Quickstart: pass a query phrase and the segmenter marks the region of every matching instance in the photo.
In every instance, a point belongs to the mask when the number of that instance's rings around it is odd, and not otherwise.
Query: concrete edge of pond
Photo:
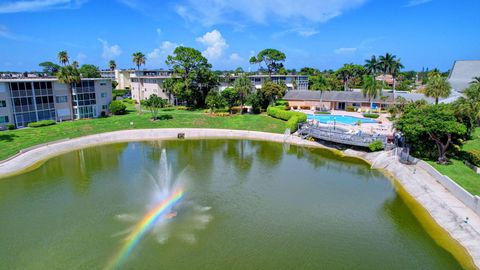
[[[405,165],[397,161],[392,152],[384,152],[368,153],[351,150],[342,152],[311,141],[304,140],[298,137],[281,134],[239,130],[211,129],[179,128],[175,129],[143,129],[125,130],[92,135],[54,142],[30,148],[13,157],[0,162],[0,179],[19,174],[38,168],[48,159],[68,152],[98,145],[124,142],[178,139],[179,133],[183,133],[186,139],[244,139],[269,141],[330,150],[340,155],[362,159],[374,168],[382,171],[393,179],[399,194],[435,241],[454,255],[457,260],[467,269],[480,269],[480,217],[460,201],[425,170],[415,165]],[[466,217],[470,217],[468,222],[464,222]]]

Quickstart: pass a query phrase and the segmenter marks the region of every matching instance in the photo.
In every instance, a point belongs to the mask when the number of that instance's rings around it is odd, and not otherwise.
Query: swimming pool
[[[320,122],[325,124],[334,122],[344,124],[350,125],[354,125],[358,123],[360,120],[362,124],[366,124],[370,123],[375,124],[379,123],[377,121],[373,119],[356,117],[352,116],[334,115],[315,115],[309,114],[307,117],[308,120],[316,120]]]

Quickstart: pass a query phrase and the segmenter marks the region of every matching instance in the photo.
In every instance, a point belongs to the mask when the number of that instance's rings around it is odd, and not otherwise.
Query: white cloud
[[[410,0],[408,4],[407,3],[406,7],[412,7],[420,5],[425,4],[432,1],[433,0]]]
[[[228,45],[226,41],[218,30],[214,30],[206,33],[202,36],[197,38],[196,41],[199,42],[204,45],[208,47],[202,52],[204,56],[210,60],[215,60],[221,57],[226,49],[228,48]]]
[[[356,52],[357,50],[357,48],[339,48],[335,50],[334,49],[335,54],[352,54]]]
[[[168,41],[163,41],[159,48],[156,48],[151,52],[147,54],[147,58],[154,61],[158,59],[163,58],[173,53],[173,52],[178,45],[178,44]]]
[[[273,39],[274,38],[280,38],[291,33],[295,33],[302,37],[309,37],[315,35],[319,33],[319,31],[313,28],[295,28],[287,30],[278,32],[271,35]]]
[[[161,35],[162,33],[162,32],[161,28],[158,28],[156,29],[157,35]]]
[[[0,25],[0,38],[3,38],[16,41],[23,41],[38,42],[41,40],[29,36],[12,33],[6,26],[2,25]]]
[[[118,56],[122,53],[121,49],[119,45],[112,45],[110,46],[107,41],[100,38],[97,40],[101,42],[103,47],[102,58],[107,59],[107,60],[110,59],[114,58]]]
[[[32,0],[28,1],[24,0],[22,1],[12,1],[8,2],[0,3],[0,13],[10,13],[29,12],[33,12],[54,9],[77,8],[84,4],[88,0]]]
[[[237,53],[233,53],[229,56],[229,60],[233,62],[241,62],[245,60]]]
[[[271,18],[292,21],[311,22],[315,23],[327,21],[342,14],[346,10],[358,7],[369,0],[299,0],[295,1],[275,0],[208,0],[202,1],[188,0],[184,0],[184,2],[176,6],[177,13],[185,19],[194,22],[199,22],[205,26],[210,26],[225,23],[233,24],[239,18],[259,23],[265,23]]]

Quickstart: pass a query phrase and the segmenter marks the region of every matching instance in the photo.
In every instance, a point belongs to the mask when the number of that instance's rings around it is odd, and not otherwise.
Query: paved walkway
[[[465,268],[472,269],[480,269],[480,217],[462,203],[439,183],[435,181],[434,177],[420,167],[413,165],[405,165],[395,160],[391,152],[366,153],[350,150],[345,150],[346,155],[362,158],[372,164],[374,168],[385,170],[394,177],[401,185],[430,215],[433,219],[467,250],[474,262],[469,264],[469,258],[462,257],[462,252],[448,245],[444,247],[455,255]],[[154,140],[171,139],[177,139],[178,133],[184,133],[186,139],[217,138],[263,140],[267,141],[284,142],[291,144],[310,147],[326,147],[314,142],[303,140],[297,136],[250,131],[215,129],[146,129],[144,130],[126,130],[99,134],[61,141],[33,148],[13,158],[0,162],[0,179],[5,177],[32,169],[41,164],[47,159],[74,150],[97,145],[121,142]],[[464,222],[465,217],[469,217],[468,223]]]

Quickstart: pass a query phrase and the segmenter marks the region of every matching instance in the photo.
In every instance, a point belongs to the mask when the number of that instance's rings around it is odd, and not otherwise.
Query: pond
[[[105,145],[72,152],[51,159],[34,171],[0,180],[0,260],[2,269],[272,269],[457,269],[462,268],[454,257],[434,242],[401,199],[391,182],[383,175],[357,160],[338,157],[324,150],[310,149],[267,142],[239,140],[186,140],[177,141],[140,142]],[[137,242],[131,245],[136,228],[148,217],[157,190],[163,190],[162,185],[174,186],[182,182],[182,199],[159,219],[153,221],[143,235],[136,234]]]

